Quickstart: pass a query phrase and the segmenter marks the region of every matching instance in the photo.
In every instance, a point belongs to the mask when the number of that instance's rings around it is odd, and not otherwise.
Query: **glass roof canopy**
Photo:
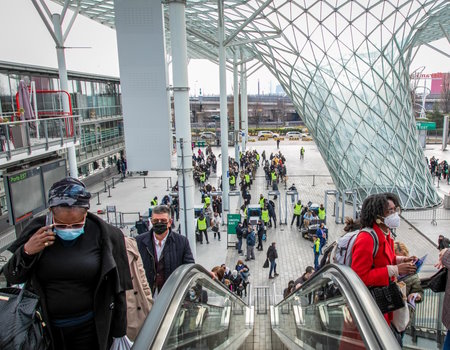
[[[339,191],[357,190],[358,201],[362,201],[369,194],[390,191],[398,193],[405,208],[433,207],[441,202],[424,161],[424,154],[418,143],[409,90],[409,67],[416,49],[421,45],[445,37],[450,41],[450,3],[446,0],[321,0],[315,1],[303,0],[224,0],[225,43],[227,47],[228,67],[232,67],[233,50],[240,50],[241,60],[257,62],[249,68],[249,73],[263,64],[273,73],[293,102],[313,136]],[[217,23],[218,19],[217,1],[186,0],[186,20],[189,58],[207,58],[218,63]],[[114,29],[114,0],[72,0],[70,6],[81,14]],[[165,19],[167,32],[169,20],[166,4]],[[170,54],[170,35],[166,35]],[[61,5],[68,1],[54,0]]]

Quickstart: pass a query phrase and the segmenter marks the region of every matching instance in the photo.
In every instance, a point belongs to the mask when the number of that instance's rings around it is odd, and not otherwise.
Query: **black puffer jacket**
[[[277,251],[275,247],[271,245],[272,246],[269,246],[267,253],[267,258],[270,260],[268,261],[273,261],[278,258],[278,256]]]
[[[172,273],[181,265],[195,263],[187,238],[175,232],[170,229],[169,233],[162,252],[164,259],[164,277],[166,281]],[[137,244],[142,260],[148,282],[153,293],[156,287],[156,277],[155,254],[153,232],[153,228],[151,230],[136,237]]]
[[[94,317],[99,343],[99,350],[109,349],[114,337],[121,337],[126,334],[127,324],[126,312],[127,314],[125,291],[133,288],[123,234],[119,229],[107,223],[92,213],[88,212],[87,221],[91,221],[99,227],[101,238],[101,270],[94,296]],[[4,273],[8,282],[12,284],[31,282],[29,288],[40,297],[44,320],[49,327],[50,335],[52,330],[49,321],[45,296],[42,285],[34,273],[39,254],[29,263],[25,262],[23,247],[28,240],[37,230],[45,225],[45,216],[34,218],[21,235],[8,249],[14,254],[4,267]]]

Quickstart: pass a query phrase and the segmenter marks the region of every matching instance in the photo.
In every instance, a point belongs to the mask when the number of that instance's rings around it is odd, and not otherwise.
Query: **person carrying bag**
[[[27,349],[40,350],[45,350],[49,348],[50,340],[47,333],[46,325],[42,318],[42,314],[39,297],[35,294],[27,290],[25,285],[23,288],[11,287],[0,289],[0,349],[5,350]],[[0,276],[4,270],[0,269]]]

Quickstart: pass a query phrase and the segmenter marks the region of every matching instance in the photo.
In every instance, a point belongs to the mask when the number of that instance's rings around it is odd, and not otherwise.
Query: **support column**
[[[246,150],[246,145],[248,138],[248,110],[247,87],[246,65],[244,62],[241,67],[241,113],[242,125],[242,129],[245,135],[242,139],[242,152],[244,153]]]
[[[222,178],[222,187],[223,211],[229,211],[229,184],[228,177],[229,173],[228,156],[228,127],[227,104],[226,77],[226,54],[224,44],[224,28],[223,5],[223,0],[218,0],[218,20],[219,26],[218,30],[219,52],[219,68],[220,90],[220,117],[221,139]]]
[[[59,72],[60,84],[60,89],[65,91],[69,91],[68,86],[68,78],[65,57],[64,40],[62,32],[61,23],[61,18],[60,14],[54,13],[52,16],[52,21],[54,29],[54,33],[57,41],[56,45],[58,68]],[[68,160],[69,166],[69,172],[71,177],[76,178],[78,177],[78,173],[76,157],[75,146],[68,146],[67,153]],[[61,97],[62,97],[63,107],[63,111],[65,115],[69,115],[70,111],[70,107],[67,95],[63,93]]]
[[[172,52],[173,86],[177,149],[177,169],[179,189],[180,220],[181,224],[181,233],[187,237],[195,259],[196,256],[196,245],[194,221],[194,186],[192,160],[190,115],[190,109],[189,100],[187,47],[185,17],[185,1],[175,0],[169,0],[170,36]]]
[[[239,90],[238,71],[238,67],[237,63],[238,57],[238,50],[236,47],[234,52],[233,67],[234,89],[234,138],[235,156],[235,160],[239,163],[239,134],[240,130],[239,125]]]
[[[445,115],[444,117],[443,126],[442,145],[442,150],[445,151],[447,147],[448,138],[449,130],[449,115]]]

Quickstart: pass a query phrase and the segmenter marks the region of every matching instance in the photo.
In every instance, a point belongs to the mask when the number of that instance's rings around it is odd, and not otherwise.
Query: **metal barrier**
[[[434,293],[429,289],[425,289],[424,292],[423,301],[416,304],[416,309],[414,317],[406,331],[412,338],[413,342],[416,343],[418,337],[435,340],[438,344],[442,344],[444,340],[447,331],[441,320],[442,318],[442,310],[444,298],[444,293]]]
[[[291,196],[291,205],[295,205],[297,202],[299,198],[299,195],[297,190],[287,190],[285,194],[285,213],[284,224],[287,225],[288,202],[287,200],[288,196]],[[280,219],[280,224],[282,224],[281,220],[281,216]]]
[[[74,142],[81,137],[81,127],[79,121],[79,116],[74,116],[68,115],[62,117],[48,118],[16,121],[12,122],[4,122],[0,124],[0,136],[1,148],[0,157],[5,156],[9,161],[14,153],[20,153],[26,150],[30,155],[33,149],[43,149],[48,150],[50,146],[54,146],[59,145],[63,146],[65,141],[73,140]]]
[[[413,221],[417,220],[418,221],[430,221],[431,224],[436,226],[440,220],[450,220],[450,210],[441,207],[439,208],[435,208],[427,210],[408,211],[404,211],[400,214],[404,219]]]
[[[255,306],[257,314],[267,314],[270,307],[270,287],[268,286],[255,286],[254,288],[256,293],[255,298]]]
[[[324,207],[327,213],[328,213],[327,205],[329,196],[336,196],[334,209],[333,213],[333,216],[335,216],[335,223],[339,224],[338,223],[340,222],[339,217],[339,201],[340,195],[338,191],[336,190],[326,190],[325,193]]]
[[[136,221],[138,221],[141,214],[139,213],[141,212],[118,212],[119,216],[119,219],[120,227],[124,227],[130,225],[135,225]],[[126,221],[125,216],[130,216],[128,215],[133,215],[135,220],[132,219],[131,221]]]

